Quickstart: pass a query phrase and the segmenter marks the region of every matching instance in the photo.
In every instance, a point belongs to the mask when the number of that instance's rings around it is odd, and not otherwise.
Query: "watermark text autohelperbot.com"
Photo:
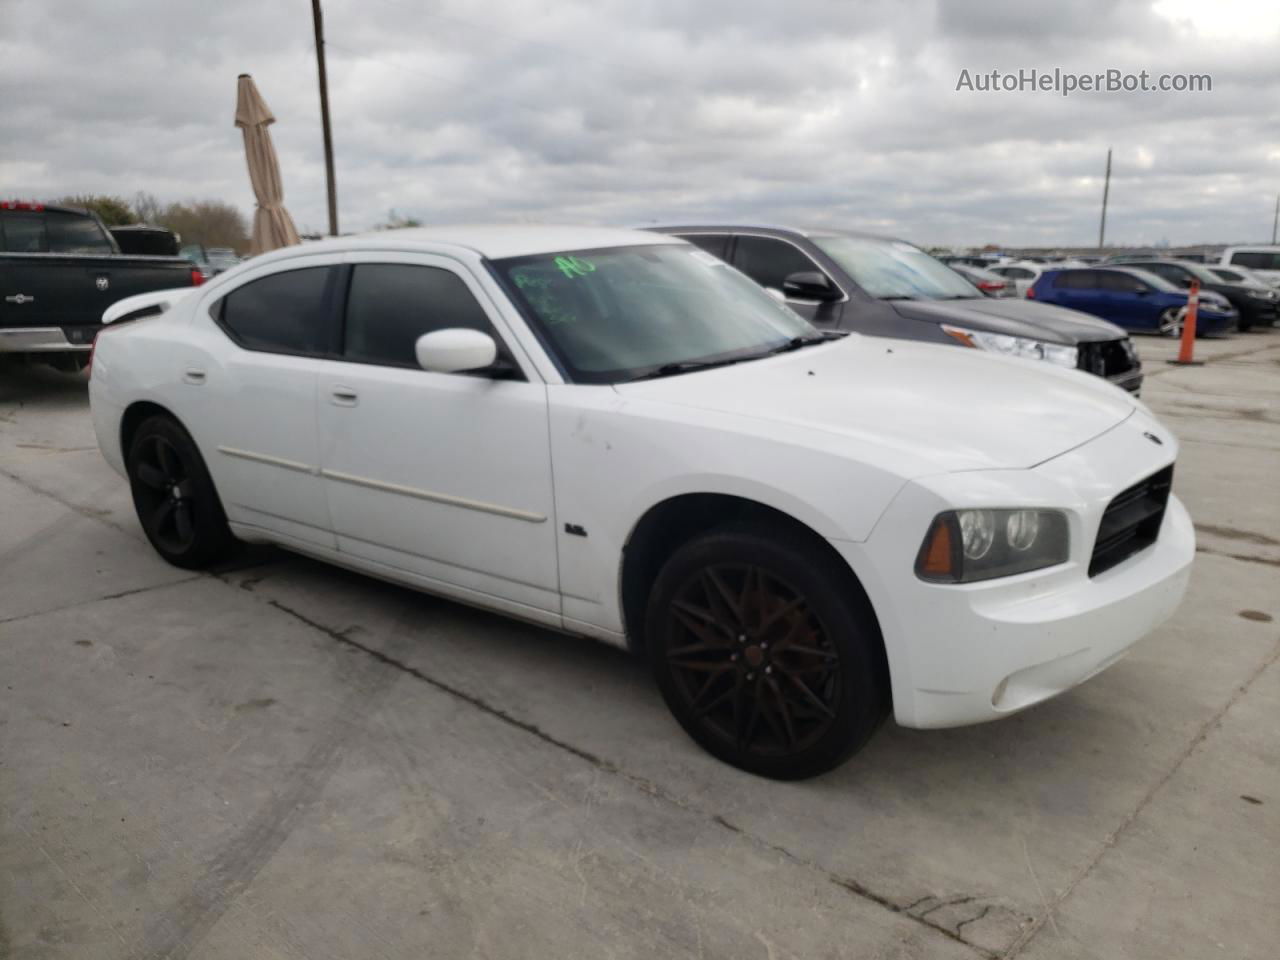
[[[1064,97],[1080,92],[1121,93],[1145,92],[1156,93],[1200,93],[1212,91],[1212,77],[1208,74],[1161,73],[1155,74],[1145,70],[1130,72],[1114,69],[1093,73],[1077,73],[1056,68],[1051,71],[1026,68],[1015,71],[972,71],[966,68],[961,70],[955,89],[959,92],[991,93],[996,92],[1025,92],[1056,93]]]

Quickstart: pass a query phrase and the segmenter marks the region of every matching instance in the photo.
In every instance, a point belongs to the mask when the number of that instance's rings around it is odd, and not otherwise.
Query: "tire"
[[[1159,334],[1170,338],[1178,339],[1182,336],[1183,324],[1187,312],[1185,307],[1170,307],[1161,314],[1159,322]]]
[[[873,613],[848,569],[803,536],[783,526],[732,526],[702,534],[677,548],[660,572],[653,587],[646,614],[646,646],[657,685],[676,720],[695,741],[718,759],[744,770],[773,779],[799,780],[832,770],[865,744],[886,716],[889,703],[882,639]]]
[[[187,432],[170,417],[157,415],[148,418],[139,425],[130,443],[126,461],[133,500],[140,524],[153,547],[169,564],[188,569],[202,569],[229,558],[240,545],[231,533],[214,485],[197,447]]]

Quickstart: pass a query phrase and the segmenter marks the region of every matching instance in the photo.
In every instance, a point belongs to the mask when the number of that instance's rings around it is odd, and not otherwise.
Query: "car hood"
[[[1122,339],[1127,335],[1124,330],[1108,322],[1080,312],[1049,304],[1017,298],[997,298],[979,297],[953,300],[897,300],[888,302],[899,314],[910,319],[967,327],[1067,344]]]
[[[882,464],[906,477],[963,470],[1030,468],[1089,441],[1127,419],[1136,408],[1126,393],[1099,378],[1037,361],[1015,359],[947,346],[851,335],[844,339],[760,360],[614,387],[634,413],[643,413],[644,405],[672,405],[704,411],[716,422],[772,435],[789,444],[830,442],[832,435],[852,454]]]

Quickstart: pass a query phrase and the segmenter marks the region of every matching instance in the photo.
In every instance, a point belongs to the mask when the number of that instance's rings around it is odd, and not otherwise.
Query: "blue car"
[[[1092,314],[1129,330],[1154,332],[1173,337],[1181,336],[1188,300],[1187,291],[1150,272],[1135,268],[1111,267],[1052,270],[1044,272],[1028,290],[1026,297]],[[1212,291],[1200,291],[1196,328],[1197,335],[1224,334],[1236,329],[1240,315],[1225,297]]]

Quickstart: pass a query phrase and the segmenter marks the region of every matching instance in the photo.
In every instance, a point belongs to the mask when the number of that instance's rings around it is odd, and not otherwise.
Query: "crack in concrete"
[[[1267,535],[1252,531],[1205,523],[1195,523],[1195,528],[1197,532],[1205,533],[1227,539],[1246,541],[1257,545],[1270,546],[1280,546],[1280,541]]]
[[[18,615],[0,620],[0,625],[7,625],[38,617],[50,615],[98,603],[163,589],[188,583],[205,578],[208,574],[198,573],[187,577],[123,590],[69,603],[56,607]]]
[[[1103,858],[1179,770],[1184,763],[1220,724],[1225,715],[1239,702],[1262,673],[1280,659],[1280,641],[1271,653],[1234,692],[1224,705],[1203,723],[1196,735],[1178,755],[1164,775],[1149,788],[1132,811],[1104,838],[1097,851],[1087,859],[1050,903],[1044,915],[1034,920],[1032,924],[1001,956],[1003,960],[1013,960],[1048,923],[1053,923],[1053,916]]]
[[[1254,555],[1240,554],[1223,551],[1202,545],[1196,545],[1196,552],[1214,556],[1232,559],[1239,561],[1280,567],[1280,559],[1271,558]]]
[[[713,823],[738,835],[755,845],[784,857],[790,862],[822,875],[831,882],[866,900],[897,914],[905,916],[931,930],[959,943],[988,960],[996,960],[999,954],[965,940],[949,928],[911,913],[885,896],[877,893],[852,878],[839,876],[787,849],[755,835],[720,815],[694,807],[647,778],[630,773],[613,762],[558,738],[532,723],[522,720],[474,695],[429,675],[418,668],[352,638],[349,631],[336,630],[314,620],[273,598],[257,595],[261,601],[337,642],[367,655],[387,666],[410,676],[554,747],[571,754],[605,773],[618,776],[647,795],[666,802],[684,811],[709,818]],[[243,585],[219,578],[226,586],[244,590]],[[974,898],[967,897],[953,902],[966,902]]]

